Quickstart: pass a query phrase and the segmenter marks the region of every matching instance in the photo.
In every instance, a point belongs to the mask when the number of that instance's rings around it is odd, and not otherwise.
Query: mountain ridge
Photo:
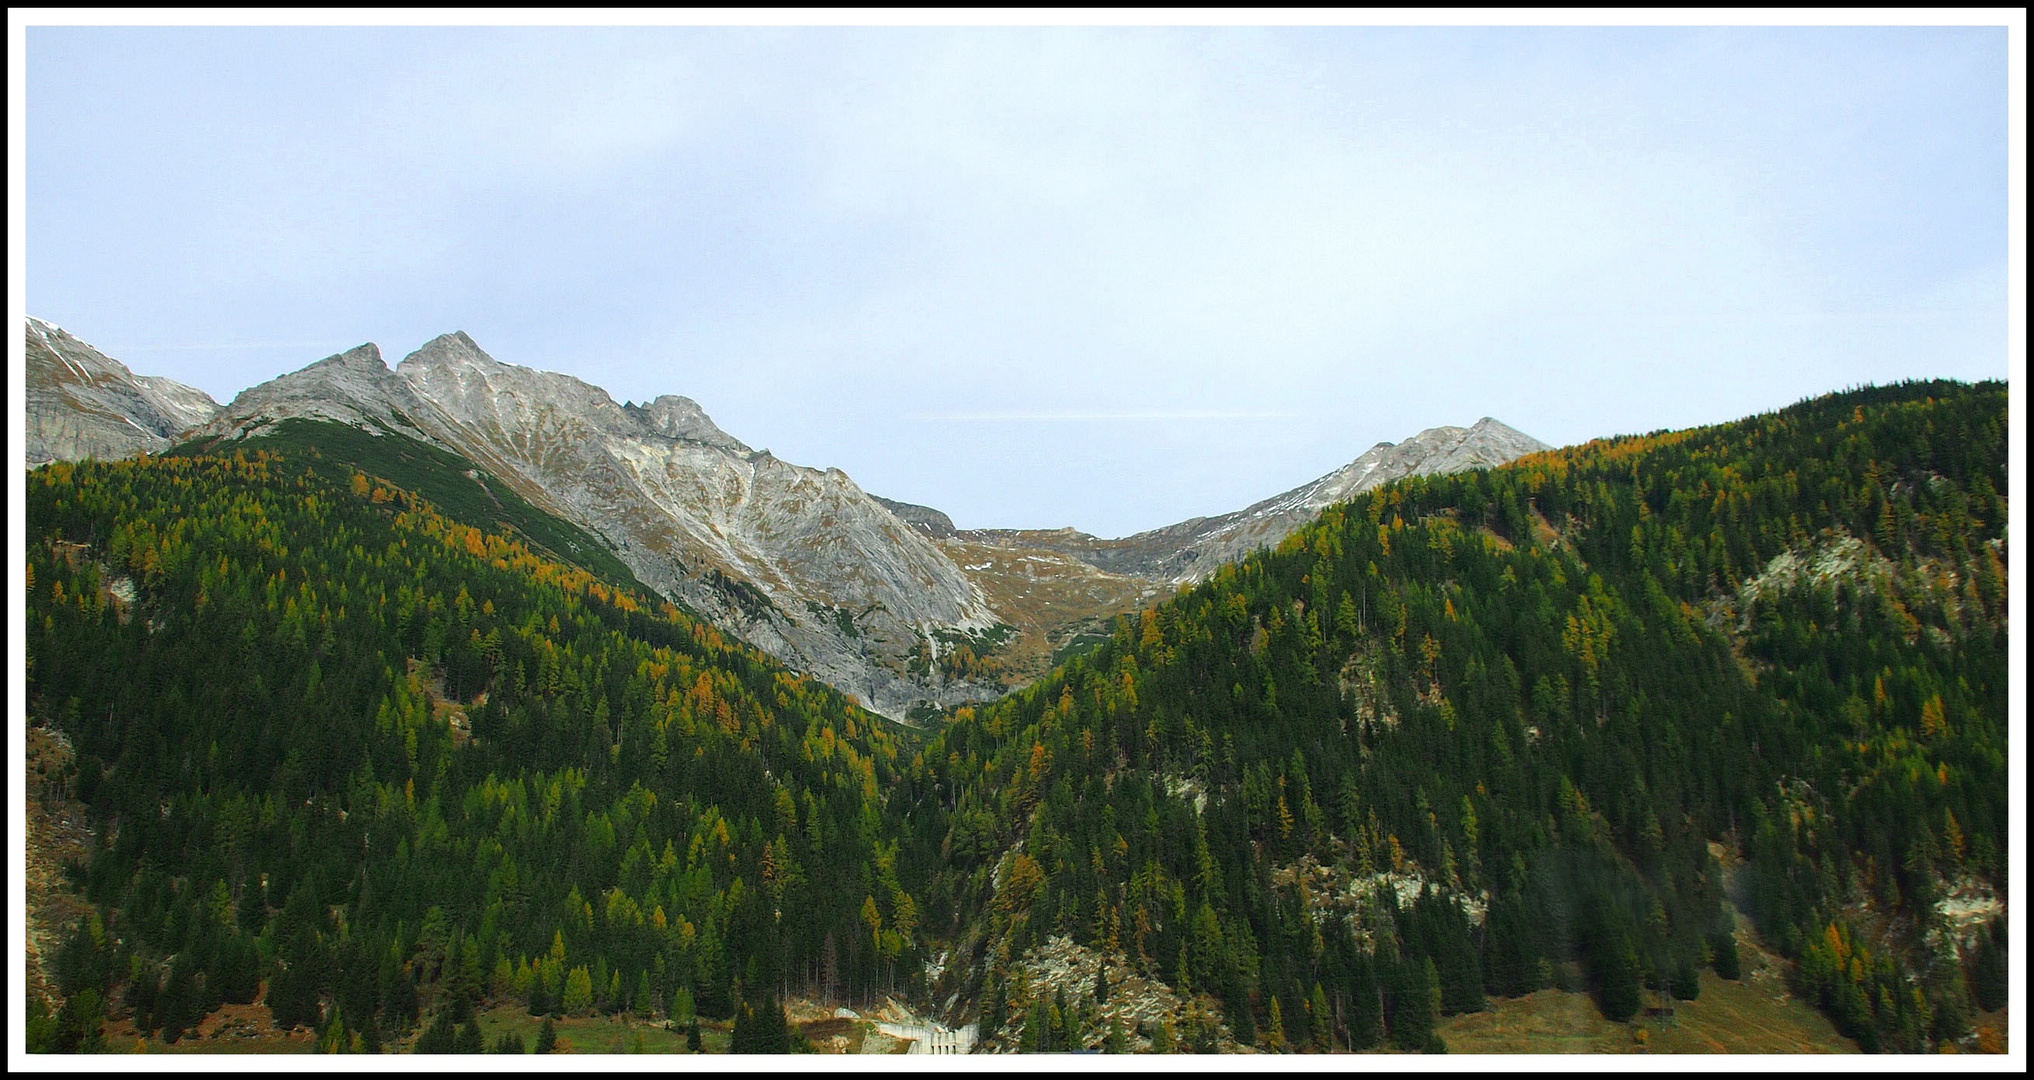
[[[867,496],[840,469],[810,469],[753,449],[719,429],[692,399],[669,394],[642,405],[617,403],[604,390],[570,376],[496,361],[461,331],[435,337],[390,369],[371,344],[338,354],[243,392],[202,429],[203,434],[245,439],[292,415],[362,424],[422,439],[472,459],[532,503],[594,532],[645,583],[709,616],[714,622],[893,716],[928,698],[938,704],[984,700],[1001,691],[996,684],[950,680],[911,670],[912,659],[937,632],[978,633],[997,624],[979,592],[937,548]]]
[[[1331,504],[1399,476],[1492,465],[1546,446],[1488,417],[1470,428],[1434,427],[1397,444],[1383,442],[1335,472],[1232,513],[1196,518],[1109,541],[1075,530],[960,529],[939,509],[869,495],[839,468],[814,469],[784,461],[721,430],[695,400],[678,394],[618,404],[606,390],[572,376],[496,360],[462,330],[430,339],[392,367],[373,342],[342,351],[244,390],[223,407],[193,390],[209,408],[186,407],[183,437],[231,440],[265,437],[290,419],[341,423],[376,435],[399,435],[467,459],[535,508],[582,528],[613,552],[637,580],[893,718],[989,700],[1037,675],[1071,649],[1107,635],[1107,622],[1260,547],[1272,546]],[[174,397],[173,382],[158,392],[120,366],[137,402]],[[80,341],[73,352],[119,367]],[[159,429],[169,405],[148,405]],[[166,434],[142,447],[159,451],[170,443]]]

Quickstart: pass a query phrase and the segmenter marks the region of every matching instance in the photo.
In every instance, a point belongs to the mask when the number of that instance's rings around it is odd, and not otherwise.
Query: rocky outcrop
[[[951,519],[942,512],[928,507],[886,499],[879,496],[871,496],[878,503],[902,520],[929,536],[938,539],[954,536],[956,529]]]
[[[127,367],[53,325],[32,317],[26,320],[25,394],[26,402],[25,458],[29,468],[54,460],[109,459],[166,449],[180,432],[210,417],[219,405],[203,392],[165,378],[134,375]]]
[[[1044,943],[1030,948],[1013,965],[1014,979],[1029,1000],[1078,1004],[1081,1014],[1079,1052],[1104,1052],[1112,1028],[1122,1034],[1122,1053],[1153,1053],[1156,1039],[1169,1038],[1177,1049],[1186,1047],[1195,1028],[1206,1028],[1204,1051],[1231,1054],[1256,1052],[1254,1048],[1238,1044],[1221,1016],[1220,1001],[1207,993],[1183,995],[1143,964],[1134,963],[1122,951],[1102,952],[1075,943],[1066,935],[1054,935]],[[1022,1007],[1016,1009],[1019,1018],[980,1046],[977,1053],[1013,1053],[1021,1050]]]

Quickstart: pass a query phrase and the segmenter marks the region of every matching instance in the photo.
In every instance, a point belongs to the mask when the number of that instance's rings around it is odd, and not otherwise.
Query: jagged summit
[[[409,354],[395,367],[412,381],[430,377],[457,377],[459,372],[475,373],[498,368],[519,368],[524,371],[535,370],[503,363],[490,356],[465,331],[453,331],[433,338]]]
[[[646,404],[617,405],[605,390],[568,375],[500,362],[488,354],[462,331],[436,337],[405,358],[396,369],[422,394],[467,422],[488,422],[507,427],[534,423],[548,405],[603,435],[630,437],[655,436],[698,443],[745,454],[751,449],[717,427],[694,400],[678,395],[663,395]],[[511,403],[524,411],[512,417],[500,411]]]
[[[388,369],[377,344],[368,342],[315,362],[299,370],[325,372],[354,371],[378,375]]]
[[[1426,429],[1400,443],[1381,442],[1347,465],[1317,480],[1242,510],[1242,520],[1278,514],[1290,510],[1319,510],[1394,479],[1410,475],[1434,475],[1494,466],[1550,447],[1487,416],[1469,428],[1442,426]],[[1228,528],[1240,524],[1237,514],[1213,520]]]
[[[342,422],[378,434],[392,432],[440,445],[448,445],[435,436],[425,414],[431,410],[404,379],[387,366],[377,345],[367,342],[241,392],[194,435],[238,438],[259,433],[288,418]]]

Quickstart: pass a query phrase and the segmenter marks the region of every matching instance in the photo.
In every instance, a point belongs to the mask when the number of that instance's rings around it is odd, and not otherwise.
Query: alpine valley
[[[1729,423],[1551,448],[1490,418],[1375,446],[1341,469],[1247,508],[1112,540],[1069,530],[960,529],[939,510],[866,494],[845,473],[790,464],[721,431],[689,397],[622,403],[574,377],[498,362],[460,332],[433,339],[392,367],[368,344],[243,391],[229,403],[129,370],[58,327],[27,321],[30,1049],[61,1050],[1262,1052],[1575,1048],[1529,1031],[1560,1009],[1616,1037],[1594,1049],[1999,1050],[2007,992],[2006,386],[1935,381],[1853,389]]]

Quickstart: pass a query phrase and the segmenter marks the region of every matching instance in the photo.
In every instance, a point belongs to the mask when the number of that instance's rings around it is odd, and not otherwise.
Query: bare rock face
[[[203,433],[248,435],[289,416],[331,420],[420,438],[467,456],[538,506],[593,531],[645,583],[691,606],[739,636],[888,715],[901,716],[918,703],[941,705],[989,699],[1002,691],[995,683],[944,678],[935,663],[941,635],[967,637],[992,629],[998,621],[976,586],[936,545],[860,490],[844,472],[803,468],[750,448],[718,429],[694,401],[670,394],[643,405],[619,405],[603,390],[569,376],[496,362],[462,332],[435,338],[390,370],[372,345],[363,346],[242,393]]]
[[[53,460],[111,459],[166,449],[180,432],[210,417],[219,406],[204,392],[162,377],[136,376],[127,367],[53,325],[32,317],[26,319],[26,463],[30,468]]]

